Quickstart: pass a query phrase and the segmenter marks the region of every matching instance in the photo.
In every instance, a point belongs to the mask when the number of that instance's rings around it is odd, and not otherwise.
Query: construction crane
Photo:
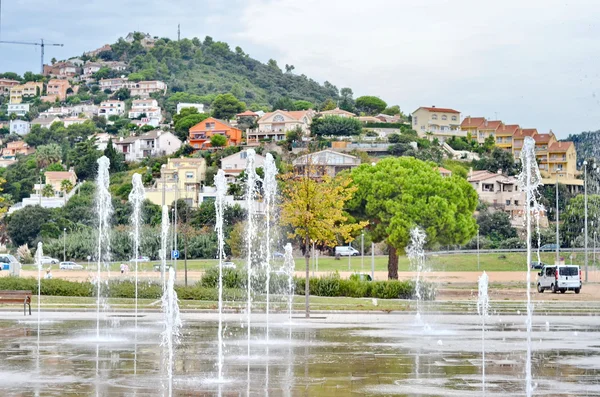
[[[0,44],[10,44],[27,45],[31,45],[40,46],[41,48],[41,74],[45,73],[44,72],[44,52],[45,46],[59,46],[63,48],[64,44],[47,44],[43,41],[45,40],[41,38],[39,43],[35,42],[31,42],[9,41],[1,41],[0,39]]]

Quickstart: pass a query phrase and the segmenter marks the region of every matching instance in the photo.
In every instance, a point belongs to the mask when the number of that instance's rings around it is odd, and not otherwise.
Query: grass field
[[[525,268],[526,258],[526,253],[489,253],[481,254],[479,258],[479,266],[477,254],[467,253],[449,255],[427,256],[427,265],[430,271],[445,271],[449,272],[468,271],[520,271]],[[371,256],[365,256],[363,262],[360,257],[342,257],[339,261],[329,255],[318,258],[318,268],[311,257],[311,270],[325,272],[362,271],[369,272],[371,268]],[[210,259],[196,259],[187,261],[188,271],[199,271],[216,265],[218,261]],[[387,256],[375,256],[374,261],[375,271],[387,271]],[[410,264],[407,257],[399,257],[399,272],[410,271]],[[154,265],[159,263],[158,260],[139,264],[140,271],[152,271]],[[554,253],[541,253],[541,262],[554,263]],[[302,272],[305,268],[304,258],[295,258],[296,270]],[[577,253],[573,260],[574,264],[583,265],[584,257],[583,253]],[[244,265],[245,259],[236,258],[232,260],[241,269]],[[283,260],[277,258],[272,265],[275,270],[283,265]],[[120,263],[112,263],[111,271],[119,271]],[[179,270],[184,270],[184,260],[179,260],[177,265]],[[35,270],[35,265],[23,265],[24,270]],[[128,263],[131,272],[135,264]],[[88,268],[87,262],[80,262],[84,267]],[[537,262],[537,257],[534,253],[532,260]],[[95,269],[95,265],[91,263],[89,269]],[[592,254],[589,258],[592,266]],[[567,255],[567,262],[571,263]],[[57,264],[52,267],[57,269]]]

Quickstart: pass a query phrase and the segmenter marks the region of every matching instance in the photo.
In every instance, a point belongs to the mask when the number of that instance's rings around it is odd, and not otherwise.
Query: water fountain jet
[[[482,391],[485,396],[485,320],[488,315],[489,306],[488,285],[488,277],[485,270],[481,276],[480,276],[478,284],[478,293],[477,310],[479,315],[481,319],[482,343]]]
[[[215,178],[216,194],[215,206],[216,216],[216,223],[215,228],[217,232],[218,240],[218,259],[219,263],[218,298],[218,380],[220,384],[223,380],[223,363],[224,359],[223,354],[223,329],[222,325],[223,319],[223,270],[224,248],[223,220],[224,212],[224,204],[227,186],[224,172],[223,170],[219,170]]]

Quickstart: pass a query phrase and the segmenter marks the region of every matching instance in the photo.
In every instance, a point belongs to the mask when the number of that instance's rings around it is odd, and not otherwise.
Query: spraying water
[[[288,310],[288,319],[291,325],[292,320],[293,302],[295,285],[294,280],[294,276],[295,264],[293,256],[293,249],[291,243],[287,243],[284,249],[284,266],[285,270],[288,280],[287,302]]]
[[[415,227],[410,231],[411,241],[406,250],[408,257],[412,267],[416,272],[415,289],[415,295],[417,306],[417,312],[416,317],[418,323],[421,323],[421,302],[424,298],[423,289],[421,278],[421,272],[424,271],[425,259],[424,247],[426,239],[426,233],[418,227]]]
[[[169,213],[167,205],[163,205],[162,209],[161,228],[161,247],[160,251],[161,267],[161,276],[163,292],[166,290],[166,278],[167,246],[169,239],[169,232],[170,228]]]
[[[519,177],[519,182],[521,190],[526,192],[526,201],[524,207],[526,225],[527,231],[527,262],[526,266],[527,298],[527,318],[526,322],[527,332],[526,382],[526,396],[531,397],[533,393],[532,383],[531,362],[531,339],[533,308],[531,301],[531,276],[530,274],[532,249],[531,244],[532,232],[531,228],[532,218],[532,213],[536,214],[537,223],[539,226],[539,212],[543,209],[536,200],[537,189],[541,184],[541,177],[536,160],[534,139],[530,137],[525,137],[523,148],[520,155],[522,166],[522,171]]]
[[[266,276],[266,307],[267,341],[269,338],[269,321],[270,299],[270,286],[271,264],[271,245],[272,241],[271,230],[271,216],[275,208],[275,200],[277,188],[277,182],[276,180],[277,170],[273,156],[269,153],[267,153],[264,168],[264,183],[263,185],[266,208],[265,209],[265,228],[266,232],[265,241],[266,250],[265,254]]]
[[[252,246],[256,237],[257,230],[254,220],[255,213],[254,206],[256,190],[256,183],[258,177],[255,171],[255,151],[250,148],[247,152],[246,168],[245,171],[247,177],[246,184],[246,206],[248,214],[246,241],[247,245],[247,333],[247,340],[248,344],[247,349],[248,360],[247,375],[248,386],[250,383],[250,351],[251,329],[252,288]]]
[[[97,258],[97,275],[96,279],[97,293],[97,324],[96,337],[100,339],[100,319],[101,293],[101,288],[102,282],[101,277],[101,273],[103,265],[107,268],[110,261],[110,225],[113,211],[112,204],[112,198],[108,189],[109,185],[109,173],[110,161],[105,155],[97,160],[98,164],[98,172],[96,182],[96,209],[98,221],[98,233]]]
[[[480,275],[478,286],[478,293],[477,310],[479,315],[481,319],[482,335],[482,391],[485,396],[485,318],[487,317],[489,308],[488,283],[488,277],[485,270],[481,276]]]
[[[35,258],[35,260],[38,270],[38,283],[37,288],[38,286],[37,309],[37,343],[38,355],[39,357],[40,334],[41,309],[41,274],[42,268],[43,246],[42,241],[38,242]]]
[[[222,317],[223,307],[223,271],[224,247],[223,222],[224,208],[224,202],[226,193],[227,185],[224,172],[223,170],[219,170],[215,178],[215,184],[217,191],[215,204],[216,216],[216,224],[215,228],[217,232],[218,240],[219,279],[218,282],[218,378],[220,384],[223,379],[223,337]]]
[[[179,310],[177,294],[174,287],[174,282],[175,278],[174,269],[170,267],[169,273],[168,282],[162,296],[162,308],[164,315],[164,320],[165,328],[161,335],[162,339],[161,346],[166,347],[167,351],[166,365],[168,380],[168,395],[172,396],[173,373],[174,359],[174,348],[180,341],[180,329],[182,325]]]
[[[133,249],[135,272],[135,327],[137,330],[138,306],[138,266],[140,251],[140,233],[142,210],[142,205],[145,198],[145,192],[142,181],[141,174],[135,173],[132,178],[132,189],[129,195],[129,201],[132,205],[133,208],[131,217],[133,244]]]

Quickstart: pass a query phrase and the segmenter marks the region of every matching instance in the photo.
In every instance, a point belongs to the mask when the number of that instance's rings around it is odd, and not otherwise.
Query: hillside
[[[118,60],[127,62],[134,75],[129,77],[147,80],[158,79],[168,83],[170,92],[186,92],[201,95],[209,95],[230,92],[253,108],[271,105],[278,99],[283,96],[296,100],[305,100],[319,104],[330,98],[334,99],[338,97],[338,89],[327,81],[323,86],[303,75],[292,74],[293,66],[282,71],[274,60],[264,64],[252,58],[239,47],[232,51],[227,43],[214,41],[208,36],[202,42],[197,38],[174,41],[166,38],[158,39],[151,48],[142,46],[142,35],[136,33],[134,42],[130,43],[121,38],[118,42],[112,45],[111,50],[99,53],[98,58],[106,60]]]
[[[577,152],[577,158],[581,161],[586,159],[593,158],[600,159],[600,129],[599,131],[587,132],[583,132],[579,134],[572,134],[565,140],[574,142]]]

